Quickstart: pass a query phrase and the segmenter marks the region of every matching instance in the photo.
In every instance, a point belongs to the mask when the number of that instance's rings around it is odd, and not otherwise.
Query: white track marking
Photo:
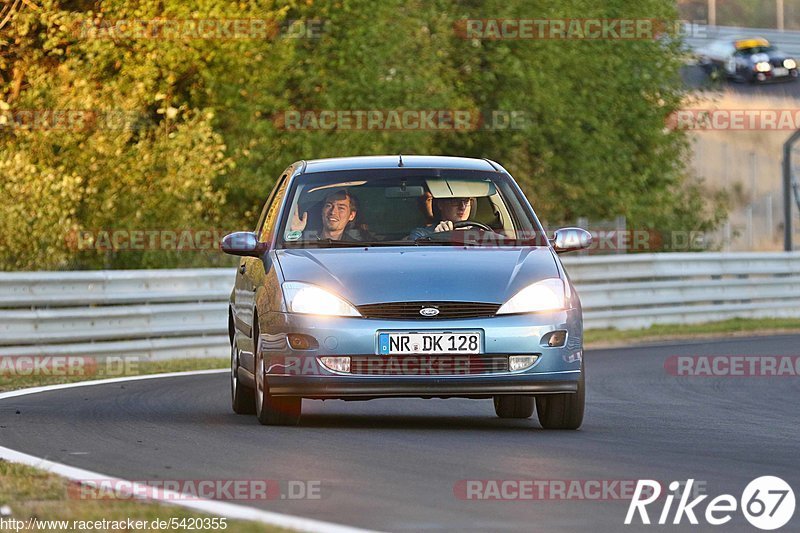
[[[146,501],[175,505],[202,512],[234,519],[255,521],[275,526],[299,531],[341,533],[364,533],[366,530],[323,521],[266,511],[227,502],[183,496],[176,492],[164,491],[153,492],[151,487],[125,480],[59,463],[0,446],[0,459],[41,469],[77,482],[101,479],[110,483],[115,487],[135,488],[137,494],[145,493],[152,495]],[[43,386],[0,393],[0,400],[27,395],[72,388],[150,379],[213,374],[229,372],[228,368],[182,372],[177,372],[105,379]]]

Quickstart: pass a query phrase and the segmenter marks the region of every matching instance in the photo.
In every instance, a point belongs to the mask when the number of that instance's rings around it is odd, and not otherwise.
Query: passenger
[[[321,240],[325,239],[338,240],[352,240],[359,241],[364,240],[364,236],[360,230],[348,227],[357,216],[358,208],[358,199],[345,188],[328,194],[324,199],[321,214],[321,230],[306,230],[308,212],[299,213],[299,205],[290,219],[289,228],[286,239],[291,241],[304,240]]]
[[[438,224],[435,221],[427,226],[414,229],[408,237],[412,240],[429,236],[434,233],[453,231],[455,223],[468,220],[475,202],[475,198],[447,198],[433,200],[440,215]]]

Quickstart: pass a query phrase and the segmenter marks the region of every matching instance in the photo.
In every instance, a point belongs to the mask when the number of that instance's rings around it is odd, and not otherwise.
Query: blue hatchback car
[[[435,156],[370,156],[294,162],[279,178],[252,232],[237,232],[224,237],[222,250],[241,257],[230,302],[231,386],[233,410],[239,414],[254,413],[263,425],[291,425],[299,423],[303,398],[358,400],[396,397],[492,399],[499,418],[529,418],[535,410],[543,428],[578,429],[583,419],[585,398],[581,303],[556,254],[588,247],[592,236],[580,228],[562,228],[549,240],[528,201],[507,171],[491,160]]]

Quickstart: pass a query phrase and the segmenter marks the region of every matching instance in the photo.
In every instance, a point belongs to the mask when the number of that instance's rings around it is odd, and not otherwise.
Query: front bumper
[[[392,320],[334,317],[321,317],[283,313],[266,313],[260,319],[261,343],[269,392],[276,396],[297,396],[322,399],[334,398],[357,399],[396,397],[459,397],[482,398],[505,394],[542,394],[575,392],[581,371],[582,349],[582,321],[579,309],[556,312],[453,320],[424,319],[418,320]],[[473,374],[432,372],[408,374],[397,375],[353,374],[332,371],[318,361],[321,356],[376,357],[378,331],[427,331],[479,330],[483,332],[483,354],[471,357],[506,355],[539,355],[535,364],[522,371],[497,371]],[[285,338],[288,333],[307,335],[318,341],[318,348],[311,350],[292,350]],[[563,347],[550,347],[539,342],[547,332],[567,329],[567,340]]]
[[[794,69],[788,69],[788,74],[781,76],[776,76],[772,70],[765,72],[753,72],[751,80],[762,83],[770,82],[793,81],[798,79],[798,69]]]

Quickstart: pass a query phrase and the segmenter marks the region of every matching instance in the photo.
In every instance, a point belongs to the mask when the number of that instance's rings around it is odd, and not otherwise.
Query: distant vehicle
[[[231,389],[233,411],[241,414],[254,412],[264,425],[295,425],[300,419],[302,398],[361,400],[396,397],[493,399],[498,417],[524,419],[536,412],[545,429],[578,429],[585,409],[581,303],[556,254],[589,247],[592,235],[580,228],[562,228],[550,241],[521,190],[503,167],[489,160],[430,156],[373,156],[296,162],[282,174],[253,231],[226,235],[221,249],[241,258],[230,303]]]
[[[797,63],[795,59],[782,52],[763,38],[722,39],[715,41],[699,53],[699,65],[712,77],[724,76],[730,79],[746,82],[761,82],[798,79]]]

